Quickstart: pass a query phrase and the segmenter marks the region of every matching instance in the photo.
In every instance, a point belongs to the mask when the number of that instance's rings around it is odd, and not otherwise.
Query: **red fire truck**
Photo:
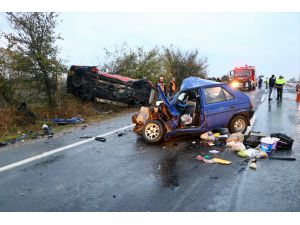
[[[245,66],[237,67],[230,71],[230,85],[235,88],[237,88],[243,90],[252,90],[256,89],[257,85],[256,75],[256,71],[254,66],[250,66],[246,65]]]

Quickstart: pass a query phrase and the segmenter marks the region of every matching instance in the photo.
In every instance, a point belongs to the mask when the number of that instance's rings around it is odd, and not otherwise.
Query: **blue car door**
[[[236,105],[238,101],[233,94],[220,85],[218,86],[206,87],[202,89],[202,102],[204,102],[204,115],[207,127],[208,130],[216,128],[227,127],[228,123],[235,113],[237,109]]]

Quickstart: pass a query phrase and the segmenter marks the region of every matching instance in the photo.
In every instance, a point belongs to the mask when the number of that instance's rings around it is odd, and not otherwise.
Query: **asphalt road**
[[[283,102],[277,102],[274,95],[272,101],[268,102],[264,89],[248,93],[255,103],[256,119],[252,129],[267,134],[280,132],[287,134],[295,139],[293,151],[285,154],[296,156],[297,161],[285,161],[262,159],[258,161],[256,171],[250,169],[248,163],[234,153],[227,150],[223,147],[204,147],[200,145],[198,138],[176,140],[156,146],[147,145],[137,136],[128,129],[120,137],[114,132],[106,137],[107,142],[88,141],[79,145],[65,149],[51,155],[2,171],[3,167],[40,154],[81,141],[80,136],[104,134],[108,132],[131,124],[131,113],[99,124],[92,124],[83,130],[78,129],[74,132],[56,135],[51,139],[45,139],[8,146],[0,149],[0,211],[259,211],[300,211],[300,149],[300,104],[296,104],[294,89],[287,87],[284,92]],[[195,156],[207,154],[213,156],[208,151],[214,149],[221,151],[215,156],[232,161],[232,165],[205,164],[196,160]]]

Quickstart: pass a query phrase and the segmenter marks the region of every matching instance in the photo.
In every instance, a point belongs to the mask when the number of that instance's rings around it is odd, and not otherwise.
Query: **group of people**
[[[173,77],[169,83],[168,89],[164,83],[164,78],[162,77],[160,77],[158,83],[157,81],[157,86],[160,86],[161,89],[165,95],[165,96],[172,97],[173,97],[173,96],[176,92],[176,88],[175,77]],[[158,101],[162,101],[163,100],[161,95],[158,92]]]
[[[277,100],[282,100],[283,87],[286,82],[285,81],[283,77],[284,76],[279,76],[277,79],[274,74],[268,79],[267,77],[265,81],[266,89],[270,90],[269,91],[269,96],[268,100],[270,101],[272,100],[271,95],[274,88],[278,89],[277,90]],[[261,88],[263,82],[262,77],[260,77],[258,82],[259,84],[259,88]]]

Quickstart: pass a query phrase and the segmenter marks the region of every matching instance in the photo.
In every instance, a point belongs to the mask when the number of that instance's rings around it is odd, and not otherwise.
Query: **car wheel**
[[[148,121],[144,126],[142,132],[142,136],[145,141],[146,142],[152,144],[156,144],[160,143],[163,139],[165,131],[163,125],[160,121],[154,120],[150,120],[152,121]]]
[[[236,116],[231,120],[228,128],[230,133],[235,133],[240,132],[245,133],[247,129],[247,120],[244,116],[240,115]]]
[[[83,76],[78,75],[74,75],[72,81],[73,86],[77,88],[82,86],[85,82],[85,80]]]

